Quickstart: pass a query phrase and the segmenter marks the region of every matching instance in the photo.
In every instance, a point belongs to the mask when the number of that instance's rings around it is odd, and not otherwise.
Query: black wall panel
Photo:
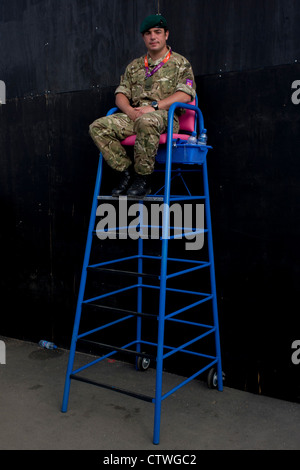
[[[291,101],[293,80],[300,80],[299,22],[300,6],[298,1],[262,0],[160,0],[160,9],[168,19],[171,31],[169,44],[190,59],[195,70],[199,99],[209,133],[209,142],[214,148],[208,156],[223,360],[228,384],[239,388],[299,401],[298,367],[291,362],[291,343],[298,338],[299,234],[299,134],[300,107]],[[0,77],[7,85],[7,104],[0,107],[0,144],[1,270],[0,283],[3,300],[0,334],[31,340],[51,339],[61,346],[69,347],[97,164],[97,150],[88,135],[88,124],[106,112],[114,103],[113,91],[128,61],[144,52],[143,43],[137,29],[144,16],[156,11],[157,1],[129,0],[92,1],[74,0],[3,0],[0,5]],[[111,172],[106,167],[104,185],[110,185]],[[184,373],[184,365],[175,365],[175,370]]]
[[[3,0],[0,5],[0,20],[1,52],[0,61],[1,79],[6,82],[8,97],[45,93],[49,91],[53,93],[117,85],[120,75],[129,61],[144,52],[143,42],[138,32],[141,21],[147,15],[157,12],[157,0],[40,0]],[[210,74],[294,63],[300,60],[300,32],[298,27],[300,19],[300,4],[295,0],[174,0],[160,0],[160,11],[167,17],[170,28],[170,43],[176,51],[185,55],[192,63],[196,75]]]
[[[291,362],[291,345],[299,330],[299,321],[295,313],[299,307],[298,291],[299,275],[299,250],[297,241],[300,234],[299,214],[300,188],[300,167],[298,158],[300,139],[300,111],[291,101],[290,85],[295,77],[300,75],[300,67],[293,65],[206,77],[202,77],[198,82],[202,97],[202,107],[207,117],[206,123],[211,135],[210,141],[214,148],[208,160],[213,214],[214,237],[220,313],[223,331],[225,360],[229,361],[232,380],[241,379],[240,372],[248,368],[251,373],[252,390],[267,390],[282,396],[297,396],[298,369]],[[249,376],[245,382],[249,388]]]

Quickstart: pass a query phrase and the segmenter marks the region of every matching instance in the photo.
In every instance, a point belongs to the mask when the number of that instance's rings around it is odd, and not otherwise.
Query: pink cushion
[[[193,132],[195,123],[195,111],[187,109],[185,113],[179,117],[180,130],[183,131]],[[121,142],[122,145],[133,146],[137,136],[133,135],[126,138],[126,139]],[[175,139],[179,138],[184,140],[188,140],[189,135],[179,134],[173,134],[173,138]],[[166,144],[167,140],[167,133],[160,135],[160,144]],[[195,100],[188,104],[195,105]]]
[[[186,112],[182,115],[179,118],[180,130],[192,132],[194,131],[195,119],[195,111],[187,109],[186,108]],[[195,100],[188,104],[195,105]]]
[[[137,135],[133,135],[131,136],[130,136],[126,138],[120,143],[123,145],[133,146],[135,144],[136,136]]]

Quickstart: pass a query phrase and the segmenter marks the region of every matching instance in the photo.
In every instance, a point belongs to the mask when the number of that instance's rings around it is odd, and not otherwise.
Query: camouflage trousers
[[[160,134],[167,132],[168,118],[168,111],[163,110],[159,110],[144,114],[133,122],[125,113],[118,113],[100,118],[96,120],[90,125],[89,130],[90,135],[106,161],[113,169],[120,171],[126,170],[132,163],[130,156],[126,152],[125,147],[121,145],[121,141],[132,135],[136,135],[136,139],[134,147],[134,168],[137,173],[144,175],[150,174],[154,171],[155,157],[158,149]],[[178,132],[179,128],[178,116],[174,116],[173,132]]]

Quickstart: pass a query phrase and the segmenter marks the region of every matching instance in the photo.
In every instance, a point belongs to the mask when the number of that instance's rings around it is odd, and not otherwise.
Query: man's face
[[[143,37],[146,47],[150,54],[153,52],[157,53],[163,51],[166,47],[166,42],[168,38],[169,34],[169,32],[164,30],[163,28],[159,28],[155,27],[150,29],[143,34]]]

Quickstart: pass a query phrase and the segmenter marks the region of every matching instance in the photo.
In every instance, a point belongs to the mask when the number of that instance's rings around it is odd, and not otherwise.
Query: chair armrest
[[[168,134],[172,135],[173,133],[173,122],[175,110],[178,108],[182,108],[192,110],[197,114],[197,123],[198,133],[201,133],[204,128],[204,120],[203,115],[199,107],[195,105],[192,105],[187,103],[175,102],[170,107],[168,113]]]
[[[116,107],[111,108],[107,113],[106,116],[112,115],[113,114],[117,112],[118,110],[118,108]]]

